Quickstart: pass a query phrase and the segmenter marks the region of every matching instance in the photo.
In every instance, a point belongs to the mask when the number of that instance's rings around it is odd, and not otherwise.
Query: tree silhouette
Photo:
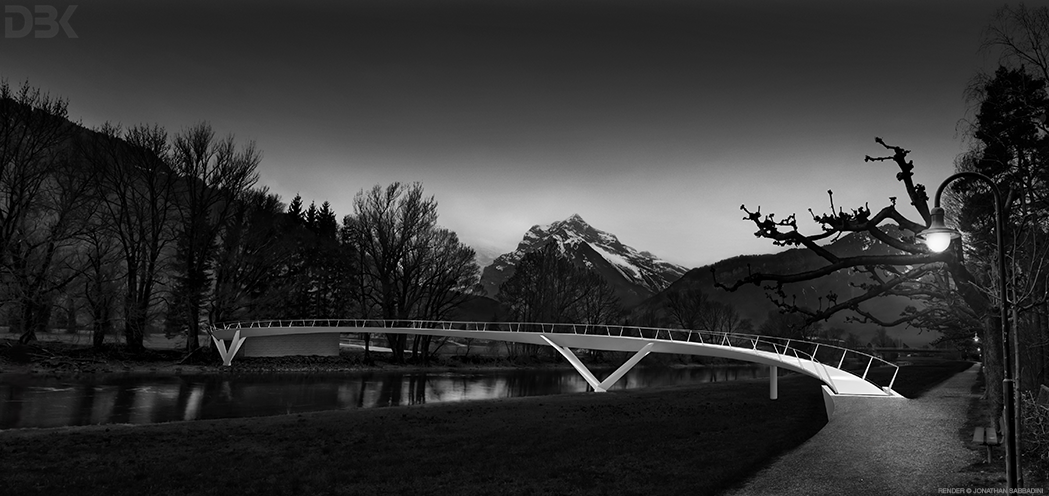
[[[738,332],[750,329],[750,321],[741,318],[732,305],[714,301],[692,282],[678,291],[669,292],[664,307],[669,317],[675,324],[684,329],[698,329],[719,332]]]
[[[524,255],[518,264],[513,275],[500,286],[498,300],[509,307],[515,319],[527,322],[551,323],[560,322],[593,323],[597,324],[614,322],[620,315],[619,302],[609,284],[596,273],[586,267],[579,267],[560,252],[556,243],[549,243]]]
[[[83,231],[91,207],[87,203],[91,172],[72,154],[75,126],[67,120],[67,102],[44,93],[26,83],[15,91],[4,80],[0,84],[0,304],[13,303],[16,311],[15,322],[22,333],[20,341],[34,341],[36,332],[46,329],[55,295],[76,278],[79,268],[74,266],[73,250],[77,238]]]
[[[284,213],[278,197],[264,189],[251,190],[235,206],[217,249],[214,277],[213,295],[208,307],[209,318],[215,323],[246,319],[281,318],[294,299],[291,295],[297,294],[292,287],[296,274],[287,269],[298,248],[295,230],[304,229],[293,221],[291,216]]]
[[[783,311],[804,315],[808,322],[823,321],[840,312],[848,313],[851,320],[888,327],[904,324],[922,328],[932,328],[957,318],[945,301],[964,308],[964,312],[982,323],[983,353],[989,396],[1001,402],[1002,336],[996,301],[966,265],[961,243],[954,242],[944,253],[933,253],[914,236],[925,230],[930,218],[929,199],[924,186],[913,181],[914,163],[906,157],[910,152],[901,147],[888,145],[879,137],[876,142],[892,153],[885,156],[865,157],[865,162],[892,163],[898,170],[896,176],[922,221],[911,220],[897,210],[896,198],[889,198],[890,204],[873,213],[867,205],[847,211],[839,206],[836,211],[831,197],[831,212],[819,215],[809,211],[820,232],[805,234],[800,231],[795,214],[778,221],[774,214],[762,215],[759,209],[752,212],[743,205],[744,219],[758,227],[755,236],[771,240],[777,246],[802,246],[817,254],[825,263],[822,267],[793,274],[751,273],[739,280],[726,284],[715,279],[716,286],[731,292],[747,284],[763,286],[768,296]],[[860,291],[856,295],[844,300],[837,294],[824,294],[818,308],[806,308],[796,305],[789,285],[826,276],[841,270],[865,276],[865,281],[855,284]],[[824,240],[862,231],[889,248],[888,253],[839,256],[820,244]],[[897,316],[876,315],[866,309],[864,303],[876,298],[889,296],[909,297],[915,304]],[[893,223],[901,230],[890,230],[885,227]]]
[[[200,123],[175,136],[171,156],[171,167],[180,177],[177,190],[178,200],[176,204],[180,223],[176,240],[176,265],[178,272],[173,298],[174,305],[169,311],[169,322],[187,330],[186,350],[192,352],[198,348],[201,319],[210,295],[213,278],[212,270],[217,250],[217,244],[237,203],[258,181],[257,167],[262,157],[252,141],[238,152],[232,136],[218,140],[209,123]]]
[[[410,320],[427,320],[441,318],[448,309],[462,302],[462,296],[476,284],[478,271],[473,250],[461,244],[454,233],[437,226],[437,203],[432,196],[425,197],[421,183],[409,185],[394,183],[385,188],[378,185],[367,191],[362,190],[354,197],[354,214],[344,217],[342,238],[356,246],[359,269],[360,312],[365,316],[377,314],[385,319]],[[408,337],[403,334],[388,334],[386,338],[393,352],[393,361],[402,362]]]
[[[124,269],[122,274],[124,335],[127,346],[133,350],[143,350],[143,340],[152,309],[158,300],[157,287],[166,275],[168,252],[174,238],[175,198],[175,176],[166,163],[169,151],[168,134],[161,126],[136,126],[125,129],[107,123],[85,140],[82,152],[94,170],[98,228],[107,236],[115,240]],[[103,308],[99,306],[95,311],[101,317]],[[94,298],[101,306],[104,301]]]
[[[1006,205],[1006,252],[1011,306],[1014,311],[1014,327],[1017,332],[1017,353],[1022,367],[1017,375],[1023,388],[1032,388],[1049,378],[1049,308],[1047,304],[1049,264],[1049,139],[1044,122],[1044,113],[1049,104],[1045,80],[1030,73],[1023,66],[1016,68],[999,67],[992,79],[984,81],[975,95],[980,103],[972,128],[972,148],[958,164],[961,169],[981,173],[993,179],[1004,194]],[[954,194],[959,206],[958,225],[968,238],[970,265],[987,274],[987,286],[997,291],[997,277],[990,277],[994,259],[983,255],[994,252],[994,213],[993,199],[987,191],[961,184]]]

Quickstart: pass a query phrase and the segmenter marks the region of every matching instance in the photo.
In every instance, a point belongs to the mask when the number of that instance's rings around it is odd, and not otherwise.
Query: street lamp
[[[939,253],[945,251],[954,239],[961,237],[958,231],[945,225],[944,218],[944,209],[937,206],[932,209],[930,216],[931,218],[929,227],[921,233],[927,246],[933,251]]]
[[[1008,315],[1007,283],[1004,238],[1004,224],[1003,205],[1000,192],[995,184],[988,176],[974,172],[961,172],[948,177],[937,189],[934,199],[934,206],[930,213],[930,226],[919,235],[933,252],[942,252],[948,248],[954,239],[961,237],[957,230],[947,227],[944,222],[944,210],[940,207],[941,195],[946,186],[953,181],[964,177],[983,181],[989,185],[994,198],[998,257],[998,269],[1000,293],[1000,315],[1002,331],[1004,372],[1003,377],[1003,386],[1004,418],[1007,488],[1018,488],[1019,464],[1017,430],[1018,420],[1015,405],[1016,391],[1012,345],[1015,341],[1015,336],[1011,336]]]

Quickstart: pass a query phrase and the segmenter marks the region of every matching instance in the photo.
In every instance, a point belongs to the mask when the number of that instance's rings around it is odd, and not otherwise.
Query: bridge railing
[[[543,333],[596,335],[661,340],[743,348],[774,353],[787,360],[794,358],[803,366],[802,360],[808,360],[817,366],[817,373],[830,382],[830,376],[825,367],[829,366],[848,371],[880,387],[892,388],[899,369],[897,365],[870,354],[830,344],[782,337],[712,331],[620,325],[557,323],[443,321],[404,319],[290,319],[224,323],[217,326],[226,329],[287,327],[329,327],[346,328],[346,333],[359,332],[352,329],[430,329]]]

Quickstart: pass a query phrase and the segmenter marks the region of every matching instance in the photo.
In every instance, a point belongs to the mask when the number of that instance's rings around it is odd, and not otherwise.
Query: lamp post
[[[998,254],[998,266],[1000,293],[1000,314],[1003,345],[1003,392],[1005,432],[1005,453],[1007,488],[1018,488],[1019,464],[1017,430],[1017,412],[1015,406],[1016,390],[1014,368],[1014,356],[1012,348],[1016,339],[1011,333],[1008,317],[1007,283],[1004,238],[1004,210],[1001,195],[996,185],[988,176],[974,172],[961,172],[948,177],[939,187],[936,192],[929,226],[921,235],[931,251],[940,252],[946,250],[954,239],[960,237],[958,231],[947,227],[944,222],[944,211],[940,206],[942,192],[949,183],[962,177],[980,180],[989,184],[995,203],[996,231]]]

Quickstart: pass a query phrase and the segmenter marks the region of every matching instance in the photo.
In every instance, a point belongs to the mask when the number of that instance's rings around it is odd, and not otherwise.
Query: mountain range
[[[563,220],[530,228],[514,251],[500,255],[482,270],[481,283],[490,298],[497,298],[499,286],[513,275],[516,265],[524,255],[550,243],[557,243],[559,251],[577,263],[594,269],[614,288],[624,308],[637,314],[645,312],[661,313],[670,294],[692,287],[700,289],[714,301],[730,304],[742,318],[751,320],[756,329],[777,307],[768,298],[762,286],[745,285],[733,293],[714,287],[715,274],[719,282],[730,284],[752,272],[787,274],[814,269],[826,265],[825,261],[807,249],[797,248],[771,254],[739,256],[690,270],[624,244],[613,234],[592,227],[577,214]],[[839,295],[839,301],[844,301],[862,291],[854,285],[865,280],[865,276],[839,271],[826,277],[784,286],[787,294],[795,296],[799,306],[818,307],[818,298],[832,292]],[[873,239],[866,233],[850,233],[824,246],[839,257],[891,253],[891,248]],[[911,303],[906,298],[882,297],[866,302],[864,308],[890,321]],[[822,325],[836,327],[855,334],[864,342],[874,336],[877,326],[847,322],[840,312]],[[930,342],[936,335],[898,327],[888,330],[890,337],[902,339],[913,347]],[[894,226],[885,228],[890,236],[900,235]]]

